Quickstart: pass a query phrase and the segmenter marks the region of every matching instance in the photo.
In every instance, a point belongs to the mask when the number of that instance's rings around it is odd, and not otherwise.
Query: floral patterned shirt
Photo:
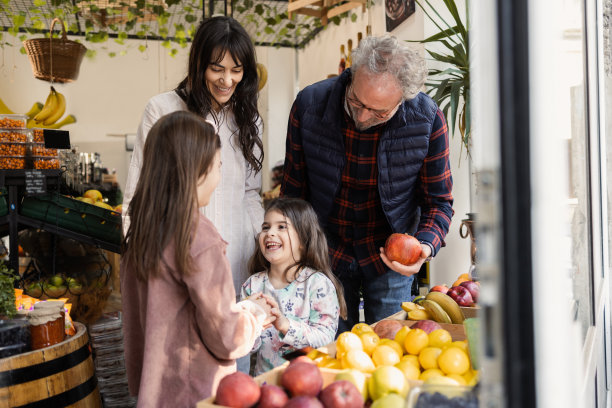
[[[299,273],[295,280],[282,289],[275,289],[270,282],[267,272],[260,272],[253,275],[242,285],[241,297],[245,298],[254,293],[261,292],[274,297],[284,315],[290,321],[290,328],[284,336],[273,326],[263,331],[259,339],[255,344],[253,351],[258,353],[255,368],[255,376],[263,373],[286,362],[282,355],[307,346],[317,348],[333,342],[337,331],[339,315],[339,304],[335,288],[331,280],[322,273],[305,267]]]

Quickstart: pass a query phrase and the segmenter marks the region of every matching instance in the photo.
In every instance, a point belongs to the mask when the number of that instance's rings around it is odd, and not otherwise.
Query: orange
[[[420,364],[423,369],[430,369],[439,368],[438,365],[437,360],[439,356],[442,352],[442,349],[435,347],[426,347],[421,350],[418,357]]]
[[[452,287],[458,286],[463,282],[469,281],[471,279],[462,278],[458,278],[452,285]]]
[[[398,343],[393,340],[389,339],[381,339],[379,343],[379,345],[385,345],[389,346],[394,349],[400,358],[401,358],[404,352],[402,346]]]
[[[401,358],[400,362],[404,361],[408,361],[420,370],[421,368],[419,360],[417,355],[407,354]]]
[[[406,336],[410,329],[408,326],[403,326],[396,334],[394,338],[394,342],[395,341],[402,346],[402,353],[405,353],[406,351],[403,346],[405,339]]]
[[[371,356],[373,351],[380,341],[380,339],[378,335],[372,331],[373,332],[363,332],[360,336],[361,341],[363,346],[363,350],[369,355]]]
[[[338,337],[336,343],[336,358],[341,358],[343,354],[351,350],[363,350],[363,346],[361,340],[357,334],[350,332],[342,332]]]
[[[351,332],[356,334],[359,336],[364,333],[367,332],[373,332],[374,330],[366,323],[357,323],[352,327]]]
[[[445,348],[452,343],[452,336],[447,330],[443,329],[433,330],[428,336],[429,338],[429,346],[433,347],[437,347],[441,349]]]
[[[400,369],[403,373],[407,380],[418,380],[421,372],[419,368],[409,361],[407,360],[402,360],[394,366]]]
[[[458,347],[448,347],[442,352],[438,358],[438,364],[441,370],[446,374],[457,374],[461,375],[466,373],[470,368],[470,362],[467,353]]]
[[[379,345],[373,350],[372,355],[372,359],[376,367],[386,365],[392,366],[400,362],[400,357],[394,349],[388,345],[384,345]]]
[[[375,367],[373,362],[371,358],[362,350],[350,350],[342,356],[341,361],[343,368],[348,369],[355,369],[362,372],[367,373],[374,371]]]
[[[469,273],[463,273],[458,276],[458,279],[462,279],[471,280]]]
[[[409,354],[418,355],[423,348],[427,347],[429,343],[429,339],[427,333],[421,329],[412,329],[406,336],[404,346],[406,350]]]
[[[427,369],[421,372],[420,377],[419,375],[419,380],[423,381],[427,381],[429,378],[436,377],[442,377],[445,375],[444,374],[441,370],[433,368],[431,369]]]

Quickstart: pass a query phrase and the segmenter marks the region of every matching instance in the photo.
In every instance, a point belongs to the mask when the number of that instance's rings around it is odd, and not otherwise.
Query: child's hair
[[[346,320],[347,310],[342,285],[332,272],[330,264],[327,241],[316,214],[312,207],[307,201],[298,198],[280,197],[272,200],[267,204],[265,212],[278,211],[289,220],[295,229],[300,241],[301,252],[300,260],[286,269],[285,274],[294,266],[298,266],[298,271],[306,267],[321,272],[331,280],[335,287],[340,307],[340,316]],[[249,262],[249,272],[253,274],[270,268],[270,263],[264,256],[258,243],[255,252]]]
[[[221,142],[212,125],[199,116],[186,111],[177,111],[164,116],[157,121],[148,134],[143,151],[143,164],[133,198],[128,209],[131,222],[123,243],[123,256],[128,264],[135,270],[138,278],[144,281],[158,276],[164,251],[169,244],[175,245],[175,266],[180,273],[186,274],[191,271],[190,247],[198,209],[197,184],[200,177],[208,173],[211,168],[216,153],[221,146]]]

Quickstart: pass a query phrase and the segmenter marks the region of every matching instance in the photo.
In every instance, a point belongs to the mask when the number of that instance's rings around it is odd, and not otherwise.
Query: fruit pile
[[[226,376],[220,381],[214,400],[214,404],[234,408],[248,408],[256,406],[260,408],[363,408],[365,401],[365,396],[358,389],[354,383],[346,379],[334,379],[325,386],[323,376],[319,368],[310,359],[294,359],[280,374],[278,385],[266,380],[260,386],[256,380],[244,373],[238,372]]]
[[[50,298],[58,298],[69,294],[78,295],[83,292],[83,285],[78,278],[70,277],[64,277],[59,274],[57,274],[48,278],[28,283],[25,289],[25,293],[29,296],[36,298],[41,298],[43,294]]]
[[[474,281],[470,278],[469,274],[465,273],[458,276],[457,280],[449,288],[445,285],[437,285],[431,288],[429,292],[439,292],[447,294],[460,305],[458,306],[469,307],[475,306],[478,302],[480,287],[479,283]]]
[[[412,302],[403,302],[401,306],[408,314],[408,320],[432,320],[439,323],[452,324],[462,324],[465,319],[463,312],[456,301],[446,294],[441,292],[429,292],[426,296],[417,298]]]
[[[376,373],[382,367],[388,367],[381,371],[401,372],[406,382],[413,380],[425,381],[433,377],[445,377],[457,385],[474,385],[477,380],[477,371],[472,369],[468,350],[467,341],[453,341],[451,334],[435,322],[427,320],[420,321],[409,327],[393,320],[384,320],[377,323],[374,328],[364,323],[359,323],[353,327],[351,331],[341,333],[335,343],[336,353],[335,357],[326,354],[319,350],[313,350],[307,355],[320,367],[338,368],[355,370],[372,375],[372,379],[376,378]],[[374,396],[378,395],[376,382],[368,384]]]
[[[103,201],[103,196],[98,190],[92,189],[84,192],[82,197],[76,197],[75,199],[80,201],[113,211],[120,213],[122,212],[122,205],[120,204],[115,207],[113,207]]]

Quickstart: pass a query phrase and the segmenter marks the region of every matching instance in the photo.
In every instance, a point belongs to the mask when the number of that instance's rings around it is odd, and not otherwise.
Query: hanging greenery
[[[143,39],[146,43],[136,46],[140,52],[146,51],[148,40],[161,41],[162,46],[168,49],[168,53],[173,56],[182,48],[186,48],[199,24],[204,13],[202,0],[26,0],[22,1],[0,0],[0,46],[11,45],[3,35],[8,34],[22,40],[48,35],[49,23],[58,16],[65,22],[68,34],[82,37],[82,42],[89,50],[87,56],[91,57],[99,50],[105,51],[109,56],[124,55],[130,47],[126,39]],[[231,12],[232,16],[242,24],[252,37],[256,45],[280,46],[301,48],[323,28],[319,19],[299,14],[290,20],[287,13],[287,2],[268,0],[235,1]],[[358,16],[353,12],[346,12],[331,19],[331,23],[338,24],[347,16],[354,22]],[[213,14],[225,14],[224,2],[215,1]],[[109,41],[126,46],[119,51],[112,51],[118,47],[108,47]],[[59,30],[52,35],[59,36]]]

